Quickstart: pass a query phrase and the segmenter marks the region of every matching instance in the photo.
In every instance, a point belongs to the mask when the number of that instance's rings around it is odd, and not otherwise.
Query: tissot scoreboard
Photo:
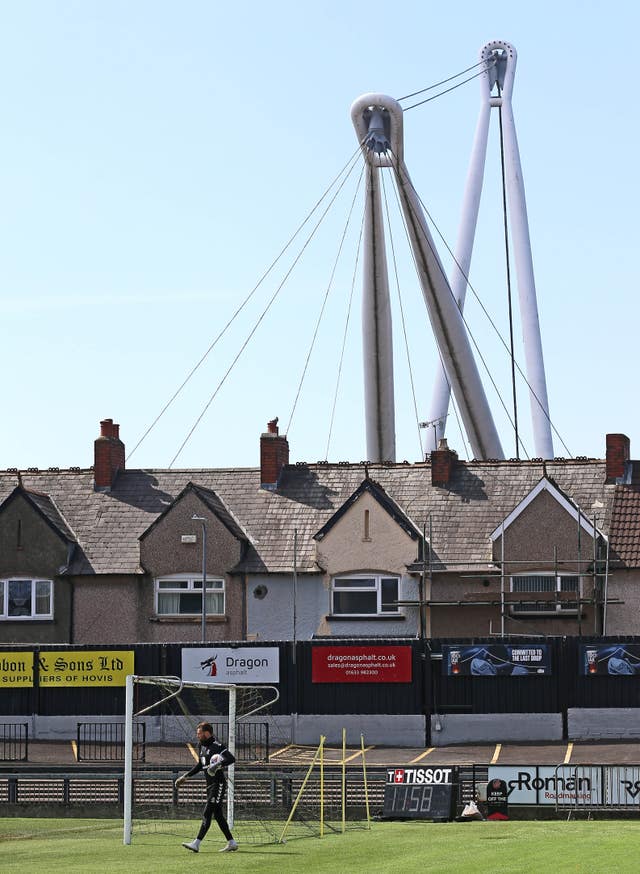
[[[407,768],[387,768],[383,807],[383,818],[401,818],[443,820],[453,819],[454,792],[454,769],[450,767],[434,768],[415,767]]]

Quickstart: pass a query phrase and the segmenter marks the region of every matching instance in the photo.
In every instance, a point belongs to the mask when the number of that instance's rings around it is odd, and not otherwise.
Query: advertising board
[[[410,683],[412,679],[412,650],[410,646],[382,646],[365,645],[361,646],[312,646],[312,683]]]
[[[507,676],[542,676],[551,674],[551,652],[548,644],[530,644],[522,645],[487,643],[469,645],[446,645],[442,647],[443,661],[443,674],[450,676],[471,676],[484,677]]]
[[[182,664],[182,679],[189,682],[235,684],[279,683],[279,647],[210,647],[183,648],[181,652]]]

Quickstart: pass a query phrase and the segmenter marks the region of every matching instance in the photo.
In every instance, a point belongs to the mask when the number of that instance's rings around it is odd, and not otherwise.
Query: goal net
[[[236,765],[229,766],[227,792],[227,819],[234,833],[241,831],[244,843],[262,843],[276,839],[275,829],[269,829],[262,806],[270,797],[268,783],[260,770],[268,764],[271,710],[280,695],[274,686],[247,686],[184,682],[176,677],[155,677],[129,676],[126,690],[124,790],[124,844],[130,844],[134,834],[156,832],[188,836],[191,830],[184,820],[199,820],[205,801],[205,780],[197,778],[186,782],[177,790],[174,780],[197,763],[196,725],[203,721],[211,723],[216,739],[229,748],[236,758]]]
[[[203,721],[211,723],[216,738],[230,749],[237,762],[227,770],[227,819],[235,837],[241,844],[265,844],[370,826],[369,805],[363,736],[360,750],[347,750],[344,730],[342,749],[327,748],[322,737],[318,748],[291,745],[289,716],[279,718],[273,709],[280,696],[276,687],[265,685],[234,685],[186,682],[175,677],[152,677],[132,676],[127,678],[125,732],[124,817],[124,844],[141,835],[165,835],[182,841],[195,835],[205,801],[205,780],[200,774],[176,788],[174,780],[197,763],[196,726]],[[347,764],[357,758],[362,767],[349,768],[347,787]],[[216,837],[215,824],[209,838]]]

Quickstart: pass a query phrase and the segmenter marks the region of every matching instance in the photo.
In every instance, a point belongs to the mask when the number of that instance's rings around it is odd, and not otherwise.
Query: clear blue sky
[[[513,102],[525,180],[552,421],[572,454],[603,457],[605,432],[624,431],[640,457],[640,408],[637,402],[638,77],[637,54],[640,13],[637,3],[547,2],[509,4],[404,2],[250,3],[7,1],[0,3],[0,300],[3,416],[0,467],[89,466],[100,418],[114,417],[130,451],[357,146],[348,108],[363,92],[378,91],[399,97],[476,64],[480,47],[492,39],[510,40],[519,52]],[[354,174],[176,463],[178,467],[256,465],[259,434],[275,415],[285,430],[356,185]],[[472,140],[480,104],[478,80],[405,115],[405,157],[417,188],[446,240],[454,246]],[[307,375],[289,432],[292,461],[325,458],[331,407],[362,211],[360,191]],[[168,466],[300,247],[294,247],[130,460],[132,467]],[[506,332],[506,298],[495,135],[470,279],[501,329]],[[358,278],[329,459],[359,461],[365,457]],[[436,360],[431,329],[399,224],[393,232],[420,419],[426,418]],[[394,302],[398,458],[418,461],[420,452],[398,307]],[[490,326],[470,299],[468,321],[509,404],[509,367]],[[513,436],[483,373],[507,456],[513,455]],[[527,399],[520,385],[520,413],[525,441],[532,455]],[[465,457],[463,442],[452,421],[449,442]],[[556,454],[567,454],[556,438]]]

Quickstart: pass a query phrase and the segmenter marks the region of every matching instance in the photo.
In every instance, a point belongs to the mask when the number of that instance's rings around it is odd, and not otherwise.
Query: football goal
[[[175,778],[197,762],[196,742],[196,725],[203,720],[211,723],[216,737],[234,754],[237,762],[266,763],[269,755],[269,712],[280,696],[276,686],[186,682],[177,677],[129,675],[126,683],[124,778],[124,843],[130,845],[134,831],[165,830],[178,819],[199,818],[203,800],[203,788],[198,781],[190,781],[178,790],[175,786]],[[242,794],[243,820],[257,824],[257,832],[264,831],[262,816],[250,810],[252,800],[265,795],[245,784]],[[227,819],[233,829],[238,803],[235,765],[228,768]],[[141,751],[137,726],[145,722],[145,749]],[[245,836],[245,842],[265,842],[258,837]],[[251,782],[251,777],[245,777],[244,783]]]

